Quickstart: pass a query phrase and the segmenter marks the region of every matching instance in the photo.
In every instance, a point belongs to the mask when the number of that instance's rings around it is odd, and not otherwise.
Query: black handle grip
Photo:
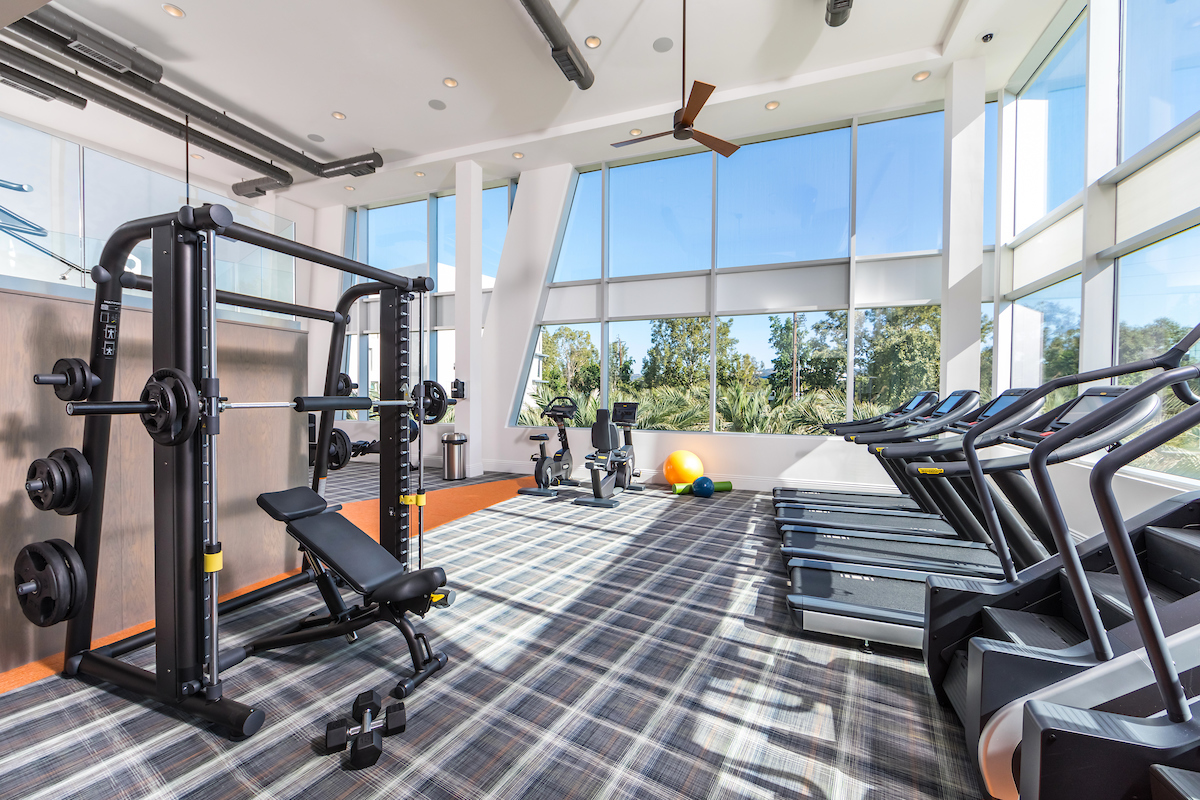
[[[294,397],[295,410],[299,412],[334,410],[368,410],[372,408],[373,402],[370,397],[336,396],[324,396],[304,397]]]

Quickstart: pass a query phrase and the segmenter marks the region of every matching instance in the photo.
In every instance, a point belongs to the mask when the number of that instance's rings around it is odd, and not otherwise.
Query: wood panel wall
[[[74,518],[36,510],[23,489],[29,462],[61,446],[82,447],[83,419],[69,417],[51,388],[32,384],[33,373],[48,372],[59,357],[88,357],[92,303],[0,290],[0,481],[0,564],[8,574],[19,550],[27,543],[56,537],[74,542]],[[307,480],[307,416],[286,409],[225,411],[217,446],[219,531],[225,554],[220,586],[222,594],[300,566],[296,547],[283,528],[255,505],[259,493],[304,485]],[[153,619],[153,517],[152,442],[135,415],[114,418],[99,574],[93,577],[97,584],[96,638]],[[237,401],[288,400],[306,392],[307,334],[303,331],[221,320],[218,324],[218,370],[223,394]],[[63,651],[66,624],[42,629],[25,620],[9,579],[0,586],[0,672]],[[151,312],[126,306],[122,318],[116,399],[136,399],[151,371]]]

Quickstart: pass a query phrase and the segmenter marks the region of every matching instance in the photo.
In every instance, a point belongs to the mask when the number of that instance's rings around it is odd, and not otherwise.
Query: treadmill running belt
[[[941,533],[955,533],[953,527],[943,520],[922,518],[910,519],[904,516],[884,515],[842,510],[833,511],[811,508],[781,507],[776,510],[776,518],[792,522],[819,525],[827,523],[844,528],[849,526],[860,527],[867,530],[880,529],[903,531],[935,531]]]

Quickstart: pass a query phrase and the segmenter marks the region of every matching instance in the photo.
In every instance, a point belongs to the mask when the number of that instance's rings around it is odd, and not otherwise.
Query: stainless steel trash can
[[[465,476],[465,461],[464,446],[468,439],[465,434],[457,433],[447,433],[442,435],[443,479],[448,480],[463,480]]]

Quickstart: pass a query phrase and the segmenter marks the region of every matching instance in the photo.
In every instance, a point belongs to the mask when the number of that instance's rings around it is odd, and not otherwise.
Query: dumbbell
[[[356,769],[374,765],[382,755],[382,737],[403,733],[406,727],[406,711],[403,703],[390,705],[381,718],[382,698],[378,691],[371,690],[360,693],[356,698],[352,707],[353,720],[339,719],[327,724],[325,739],[326,750],[330,753],[344,751],[350,744],[350,765]]]

